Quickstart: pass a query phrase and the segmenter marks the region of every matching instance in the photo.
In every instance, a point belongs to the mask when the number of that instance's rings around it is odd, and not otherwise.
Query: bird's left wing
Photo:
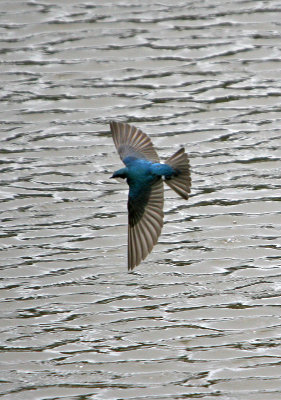
[[[122,161],[128,156],[139,158],[146,159],[153,162],[159,162],[159,158],[149,137],[145,133],[133,126],[125,123],[112,121],[110,122],[110,126],[114,142],[117,150],[119,154]]]
[[[163,224],[163,182],[161,178],[158,178],[153,184],[136,192],[132,195],[131,188],[129,193],[128,208],[129,213],[128,234],[128,271],[133,270],[135,266],[139,264],[151,251],[153,247],[157,242],[161,232]]]

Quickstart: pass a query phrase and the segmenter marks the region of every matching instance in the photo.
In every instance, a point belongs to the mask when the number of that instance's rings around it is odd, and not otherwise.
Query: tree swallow
[[[163,163],[159,163],[159,158],[149,137],[139,129],[126,123],[111,121],[110,126],[114,143],[121,159],[126,166],[114,172],[111,178],[125,178],[129,186],[128,207],[128,270],[131,271],[151,252],[153,247],[157,243],[163,225],[164,181],[178,194],[184,199],[188,199],[191,186],[190,170],[188,157],[184,148],[181,148]]]

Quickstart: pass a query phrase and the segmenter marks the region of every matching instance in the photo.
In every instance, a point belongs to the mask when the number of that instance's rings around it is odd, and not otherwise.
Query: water
[[[281,398],[281,334],[280,145],[280,62],[281,14],[280,1],[194,2],[106,1],[5,1],[0,2],[1,52],[1,268],[1,400],[175,399],[198,398],[203,399],[276,400]],[[191,196],[187,203],[169,189],[165,189],[165,225],[158,244],[148,258],[130,275],[126,270],[127,187],[109,179],[112,172],[122,166],[113,144],[109,129],[110,119],[131,122],[149,134],[163,160],[183,144],[190,155],[193,184]]]

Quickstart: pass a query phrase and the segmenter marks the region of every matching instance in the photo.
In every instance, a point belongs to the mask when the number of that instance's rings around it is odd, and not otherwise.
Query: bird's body
[[[128,183],[130,187],[134,185],[142,185],[151,184],[152,181],[158,177],[164,176],[167,179],[171,178],[175,174],[178,172],[170,166],[166,164],[158,163],[153,163],[144,159],[139,159],[131,157],[127,157],[123,161],[127,167],[119,170],[114,173],[112,177],[114,178],[117,177],[126,178]]]
[[[153,246],[157,241],[163,225],[163,180],[186,200],[190,191],[191,182],[189,170],[189,164],[187,156],[183,148],[178,151],[164,163],[160,163],[158,157],[148,136],[138,129],[125,123],[111,122],[111,129],[114,141],[120,156],[126,167],[122,168],[113,173],[112,178],[121,178],[126,179],[129,186],[128,209],[129,214],[128,243],[128,269],[131,270],[143,259],[151,252]]]

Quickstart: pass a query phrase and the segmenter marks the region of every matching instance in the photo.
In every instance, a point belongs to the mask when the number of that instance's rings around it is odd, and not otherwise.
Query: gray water
[[[104,399],[207,399],[272,400],[281,399],[281,239],[280,175],[281,143],[281,10],[280,1],[154,1],[0,0],[1,64],[1,181],[0,185],[1,207],[1,354],[0,398],[4,400],[62,399],[77,400]],[[167,187],[165,191],[165,225],[158,244],[132,275],[126,271],[127,185],[109,179],[112,172],[122,166],[109,131],[111,119],[132,123],[149,134],[163,160],[184,145],[190,156],[193,184],[191,198],[186,203]]]

